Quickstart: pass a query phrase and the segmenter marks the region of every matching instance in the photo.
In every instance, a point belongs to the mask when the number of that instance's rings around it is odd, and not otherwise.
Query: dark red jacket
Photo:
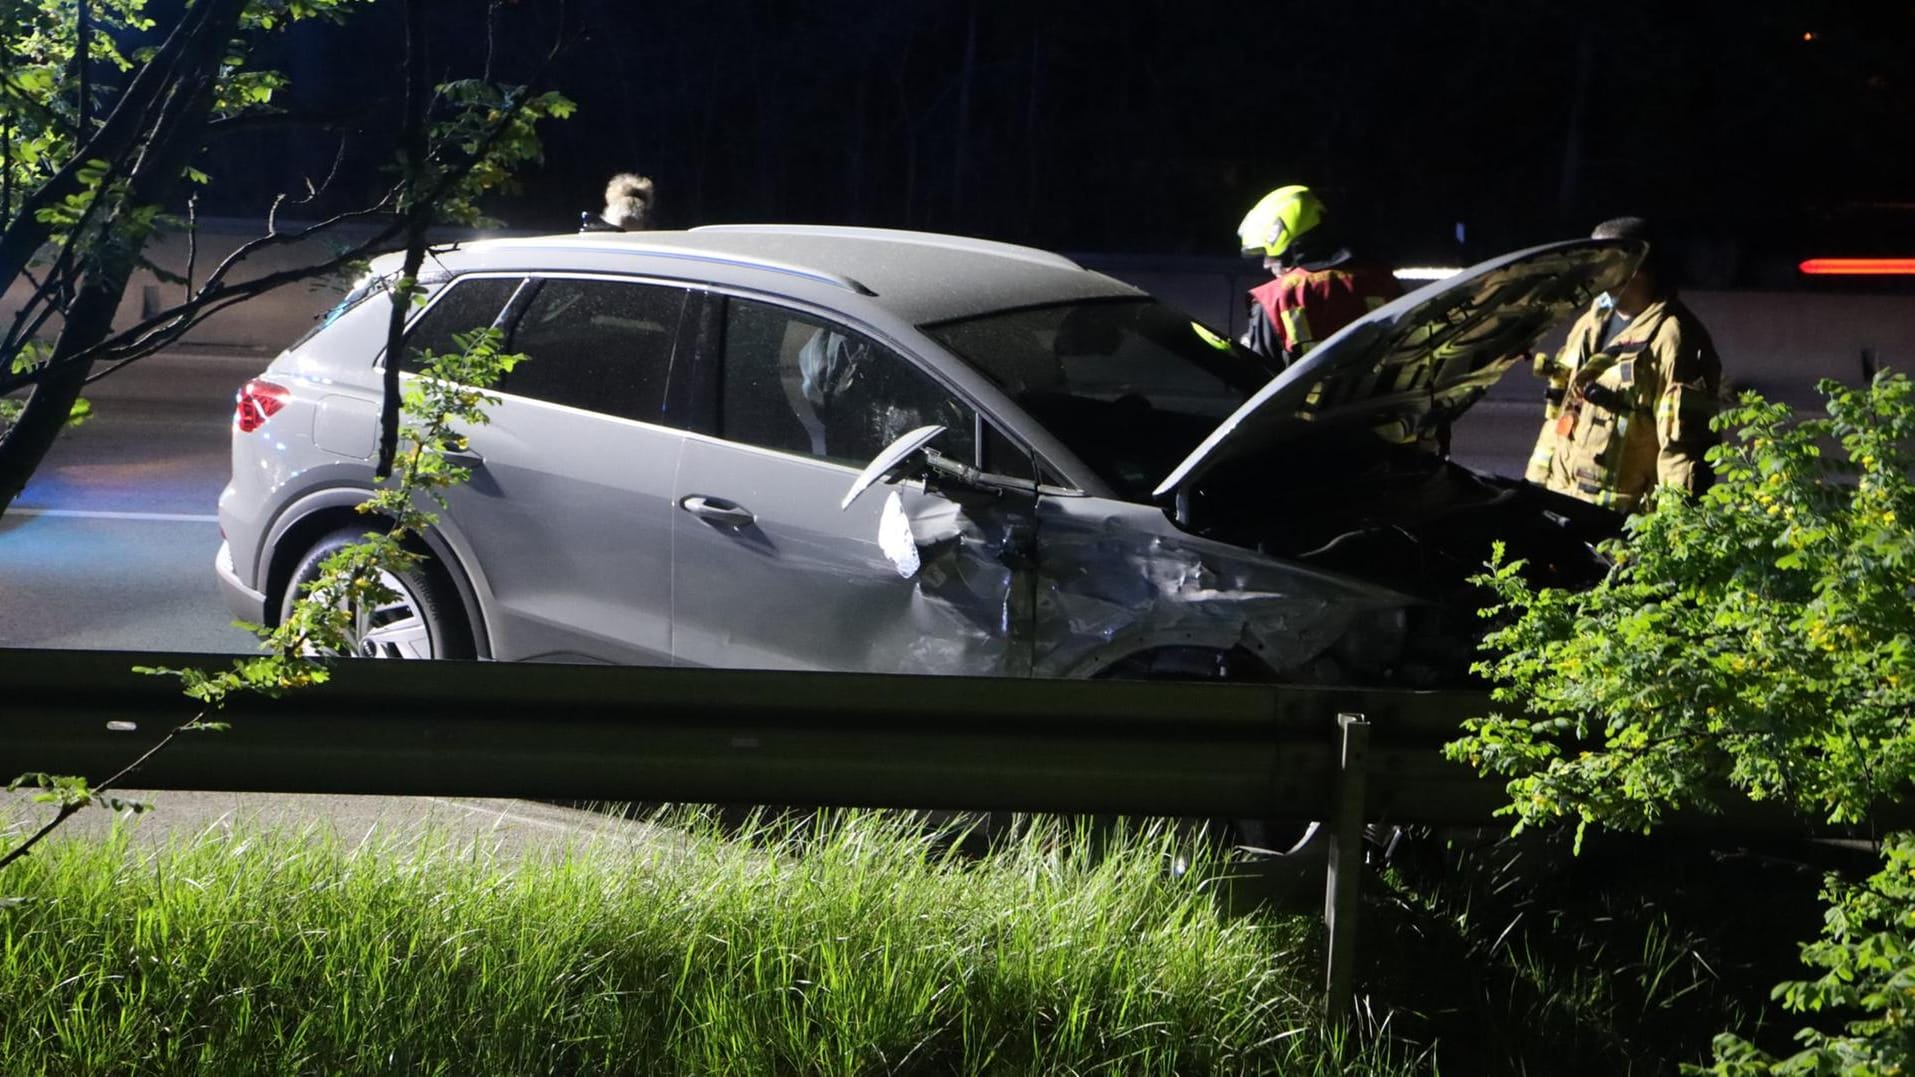
[[[1389,268],[1376,262],[1350,256],[1333,263],[1293,266],[1272,280],[1251,290],[1250,326],[1242,342],[1248,347],[1287,368],[1316,344],[1352,322],[1403,293]]]

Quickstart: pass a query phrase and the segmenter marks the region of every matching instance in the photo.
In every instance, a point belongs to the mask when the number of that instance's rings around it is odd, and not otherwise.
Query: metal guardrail
[[[450,662],[342,662],[328,683],[274,700],[237,701],[223,716],[231,730],[183,737],[128,780],[138,788],[281,792],[500,796],[1114,813],[1245,818],[1324,818],[1333,803],[1340,712],[1370,719],[1368,819],[1483,823],[1500,800],[1499,788],[1442,759],[1436,750],[1463,718],[1489,710],[1482,694],[1155,682],[1066,681]],[[0,649],[0,775],[32,770],[100,776],[119,770],[164,731],[193,713],[174,679],[132,673],[132,665],[206,666],[209,655]]]
[[[330,682],[276,699],[239,700],[219,715],[231,729],[184,736],[131,774],[124,784],[143,789],[515,797],[1328,820],[1326,1011],[1336,1018],[1350,1013],[1362,826],[1367,822],[1486,824],[1504,800],[1500,786],[1440,757],[1462,720],[1494,709],[1486,694],[1242,684],[1034,680],[488,663],[348,661],[334,664]],[[132,673],[133,666],[205,667],[225,660],[205,654],[0,650],[0,779],[33,770],[101,778],[119,771],[195,711],[175,679]],[[1707,824],[1766,833],[1807,834],[1799,818],[1746,805]]]
[[[1483,821],[1498,801],[1494,787],[1441,760],[1436,749],[1463,717],[1486,712],[1482,695],[1189,683],[1030,680],[484,663],[351,661],[335,664],[329,682],[273,700],[240,699],[219,715],[231,729],[186,735],[127,777],[136,788],[276,792],[494,796],[1108,813],[1210,817],[1331,819],[1326,886],[1326,1013],[1350,1012],[1362,822],[1407,811],[1420,821]],[[173,678],[133,673],[132,666],[208,666],[207,655],[0,650],[0,776],[33,771],[101,777],[117,772],[195,711]]]

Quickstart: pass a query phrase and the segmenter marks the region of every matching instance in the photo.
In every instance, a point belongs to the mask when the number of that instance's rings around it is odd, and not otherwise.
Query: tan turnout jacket
[[[1607,347],[1600,347],[1606,312],[1592,307],[1575,324],[1556,358],[1538,355],[1536,372],[1551,381],[1550,405],[1525,476],[1533,483],[1623,512],[1634,511],[1659,484],[1697,493],[1710,481],[1704,453],[1718,438],[1709,426],[1718,409],[1720,363],[1706,329],[1680,301],[1670,297],[1647,306]]]

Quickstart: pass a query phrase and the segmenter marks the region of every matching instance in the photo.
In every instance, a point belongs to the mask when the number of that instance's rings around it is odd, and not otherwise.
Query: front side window
[[[1036,480],[1035,462],[1031,452],[1000,431],[995,425],[987,422],[982,425],[984,437],[982,467],[985,471],[1012,478]]]
[[[1126,498],[1144,501],[1160,480],[1269,379],[1269,373],[1250,354],[1225,342],[1221,348],[1182,314],[1154,300],[1104,300],[1008,311],[924,327],[927,333],[995,383]]]
[[[790,310],[748,300],[729,300],[724,325],[719,402],[720,434],[731,441],[808,455],[861,468],[897,437],[917,427],[936,424],[948,428],[935,447],[967,463],[974,461],[976,412],[905,357],[846,327]]]
[[[516,324],[506,350],[528,357],[507,375],[500,390],[516,395],[619,417],[650,422],[662,422],[678,323],[689,293],[684,288],[611,280],[556,278],[544,280]]]

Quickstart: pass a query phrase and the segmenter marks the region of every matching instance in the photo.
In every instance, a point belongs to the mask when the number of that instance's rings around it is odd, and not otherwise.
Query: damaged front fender
[[[1189,647],[1251,654],[1274,675],[1301,681],[1337,680],[1358,668],[1388,666],[1402,646],[1403,610],[1415,601],[1396,592],[1313,570],[1177,530],[1161,511],[1145,506],[1086,498],[1045,500],[1040,509],[1035,673],[1063,677],[1094,677],[1138,652],[1167,647]]]
[[[911,669],[920,672],[1092,677],[1142,652],[1173,647],[1247,653],[1278,677],[1305,682],[1331,681],[1389,667],[1402,648],[1408,596],[1179,531],[1159,509],[1087,496],[997,496],[900,498],[894,491],[887,499],[879,535],[895,571],[913,582]]]

